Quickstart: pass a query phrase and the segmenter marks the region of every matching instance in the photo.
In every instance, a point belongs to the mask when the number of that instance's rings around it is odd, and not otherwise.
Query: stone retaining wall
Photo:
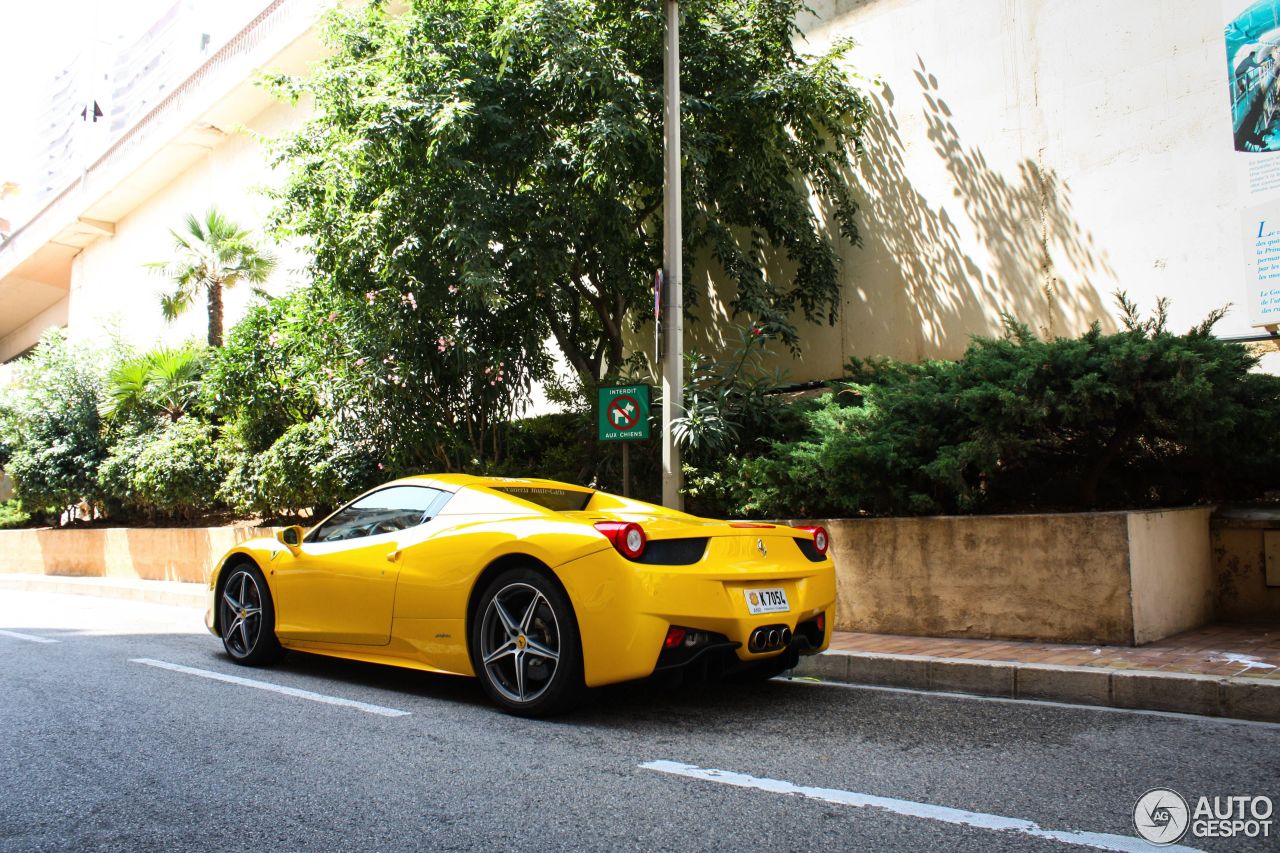
[[[256,536],[274,535],[276,528],[221,528],[93,528],[73,530],[39,529],[0,531],[0,572],[74,576],[114,577],[207,583],[215,560],[237,543]]]
[[[1059,642],[1141,644],[1206,623],[1213,615],[1213,579],[1210,563],[1209,528],[1210,507],[1162,511],[830,520],[823,522],[830,530],[838,580],[837,630],[949,637],[1030,639]]]

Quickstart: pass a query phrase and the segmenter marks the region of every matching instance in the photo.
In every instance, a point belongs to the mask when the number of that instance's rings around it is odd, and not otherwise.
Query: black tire
[[[271,593],[263,575],[256,565],[246,562],[240,562],[226,568],[227,576],[220,586],[218,602],[219,613],[218,624],[225,651],[234,662],[248,666],[259,666],[276,662],[284,653],[274,631],[275,617]]]
[[[532,568],[517,568],[502,572],[486,587],[479,600],[471,625],[469,647],[473,667],[487,695],[504,710],[514,715],[532,717],[564,712],[580,702],[584,689],[580,635],[571,603],[558,585]]]

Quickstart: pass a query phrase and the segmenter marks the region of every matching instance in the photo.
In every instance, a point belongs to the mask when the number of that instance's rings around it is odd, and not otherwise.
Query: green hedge
[[[1166,330],[1162,307],[1153,321],[1138,321],[1127,304],[1126,329],[1116,334],[1103,334],[1097,326],[1077,339],[1037,340],[1025,327],[1011,323],[1004,339],[976,338],[959,361],[910,364],[887,360],[852,365],[850,383],[840,391],[801,405],[808,429],[797,439],[776,441],[769,452],[743,461],[741,478],[728,489],[724,508],[731,513],[783,516],[831,516],[1091,510],[1168,506],[1258,497],[1274,486],[1280,473],[1280,377],[1251,372],[1257,361],[1241,345],[1224,342],[1209,334],[1214,318],[1181,336]]]

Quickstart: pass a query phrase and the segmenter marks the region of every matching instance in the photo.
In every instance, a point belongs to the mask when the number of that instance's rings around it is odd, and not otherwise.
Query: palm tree
[[[243,282],[258,286],[265,283],[276,266],[276,259],[270,252],[257,248],[248,231],[238,227],[215,208],[210,208],[201,220],[191,213],[187,216],[185,233],[172,231],[178,256],[173,261],[150,263],[148,267],[159,269],[177,286],[173,293],[161,295],[161,307],[166,320],[172,321],[189,308],[202,291],[207,297],[208,307],[208,344],[212,347],[221,347],[223,337],[222,289]]]
[[[115,366],[107,377],[106,398],[98,411],[106,419],[134,416],[151,417],[164,416],[171,421],[177,421],[191,410],[198,400],[200,388],[199,379],[205,367],[205,350],[196,345],[187,344],[180,347],[163,347],[122,360]]]

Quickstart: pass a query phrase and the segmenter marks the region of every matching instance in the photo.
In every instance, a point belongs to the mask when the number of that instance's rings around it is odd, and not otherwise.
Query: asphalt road
[[[192,610],[90,597],[5,592],[0,607],[0,850],[228,850],[1081,850],[1124,843],[1101,836],[1042,837],[1039,831],[1136,836],[1130,818],[1137,798],[1152,787],[1168,786],[1185,796],[1269,795],[1280,810],[1280,727],[1209,719],[776,681],[751,686],[668,689],[634,685],[596,691],[585,709],[550,722],[512,719],[489,706],[474,681],[293,654],[273,669],[248,669],[231,664]],[[1206,850],[1280,850],[1278,814],[1267,839],[1183,839],[1182,844]],[[1025,821],[1002,830],[998,817]],[[887,798],[868,806],[860,795]]]

